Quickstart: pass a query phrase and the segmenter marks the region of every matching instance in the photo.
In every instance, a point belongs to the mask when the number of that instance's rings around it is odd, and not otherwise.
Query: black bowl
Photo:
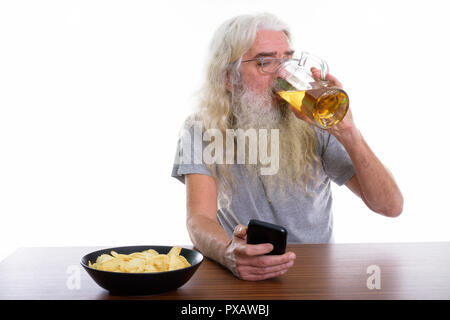
[[[191,265],[190,267],[170,271],[147,273],[127,273],[103,271],[88,267],[88,261],[94,263],[101,254],[108,254],[112,251],[122,254],[130,254],[134,252],[141,252],[152,248],[161,254],[167,254],[173,246],[128,246],[126,247],[118,247],[105,249],[92,252],[84,256],[81,260],[81,264],[87,272],[98,285],[107,290],[112,294],[119,295],[144,295],[160,293],[174,290],[182,286],[189,280],[199,267],[203,260],[203,255],[194,250],[182,248],[180,255],[184,256]]]

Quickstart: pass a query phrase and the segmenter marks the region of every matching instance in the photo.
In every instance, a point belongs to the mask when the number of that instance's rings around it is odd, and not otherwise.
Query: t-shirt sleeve
[[[323,140],[322,151],[322,162],[323,168],[325,172],[331,180],[340,186],[344,184],[355,174],[355,170],[352,162],[349,155],[345,149],[337,139],[332,135],[327,132],[321,135]]]
[[[176,178],[183,183],[185,183],[185,174],[203,174],[213,176],[211,170],[204,162],[202,156],[204,145],[203,138],[202,140],[203,132],[201,122],[190,120],[189,119],[185,121],[180,132],[177,144],[176,153],[171,175],[172,177]]]

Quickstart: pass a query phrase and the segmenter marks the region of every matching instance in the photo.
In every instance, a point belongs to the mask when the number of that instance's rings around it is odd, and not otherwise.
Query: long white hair
[[[254,42],[258,31],[265,30],[282,31],[291,43],[291,34],[287,25],[275,16],[267,13],[252,15],[241,15],[225,21],[217,30],[212,39],[206,72],[206,78],[203,86],[200,91],[198,108],[193,119],[202,121],[205,129],[219,129],[225,136],[225,130],[233,127],[235,113],[233,107],[233,87],[240,81],[239,72],[240,63],[244,54],[250,49]],[[300,185],[305,192],[309,181],[315,181],[312,173],[316,172],[317,177],[319,159],[316,153],[316,137],[313,128],[308,124],[298,119],[290,112],[286,112],[283,128],[279,130],[282,137],[281,149],[280,170],[278,177],[288,181],[286,188]],[[230,191],[236,184],[229,172],[230,166],[225,164],[210,167],[217,180],[218,174],[217,169],[220,173],[224,190]],[[274,190],[284,192],[278,186],[274,185]]]

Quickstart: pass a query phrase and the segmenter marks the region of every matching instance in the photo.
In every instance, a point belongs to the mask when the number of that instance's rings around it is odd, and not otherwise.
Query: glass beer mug
[[[296,109],[301,112],[313,122],[317,126],[321,128],[329,128],[336,124],[344,118],[349,107],[349,98],[345,91],[337,87],[330,84],[325,77],[328,72],[328,64],[323,60],[306,52],[302,52],[300,59],[291,59],[284,62],[278,67],[274,91]],[[321,79],[317,81],[313,78],[310,68],[315,67],[321,71]]]

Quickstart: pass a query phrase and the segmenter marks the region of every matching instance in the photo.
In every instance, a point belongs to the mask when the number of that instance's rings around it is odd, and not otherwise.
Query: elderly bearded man
[[[272,250],[272,244],[246,245],[246,223],[253,218],[281,225],[288,229],[288,243],[329,243],[333,241],[332,197],[330,187],[330,180],[340,185],[344,184],[373,211],[388,217],[400,216],[403,205],[402,195],[391,174],[370,149],[353,121],[350,109],[342,121],[330,129],[322,130],[308,123],[302,115],[273,93],[274,75],[263,71],[261,57],[290,59],[293,55],[289,28],[272,14],[238,16],[227,21],[216,31],[211,45],[207,76],[197,112],[186,121],[183,132],[186,136],[201,140],[200,148],[187,146],[182,142],[187,140],[182,135],[178,143],[177,158],[189,156],[192,162],[175,161],[172,176],[185,183],[187,194],[187,226],[193,245],[206,256],[218,262],[230,270],[237,277],[247,280],[263,280],[283,274],[293,265],[296,256],[292,251],[281,255],[264,255]],[[231,163],[227,161],[218,161],[214,164],[198,161],[199,151],[204,150],[206,140],[202,133],[211,128],[226,135],[229,129],[256,129],[279,130],[279,141],[268,140],[270,144],[277,143],[279,147],[279,167],[275,175],[261,175],[262,163]],[[336,78],[328,74],[327,79],[335,85],[342,87]],[[194,123],[202,123],[202,130],[194,130]],[[312,70],[317,78],[319,70]]]

